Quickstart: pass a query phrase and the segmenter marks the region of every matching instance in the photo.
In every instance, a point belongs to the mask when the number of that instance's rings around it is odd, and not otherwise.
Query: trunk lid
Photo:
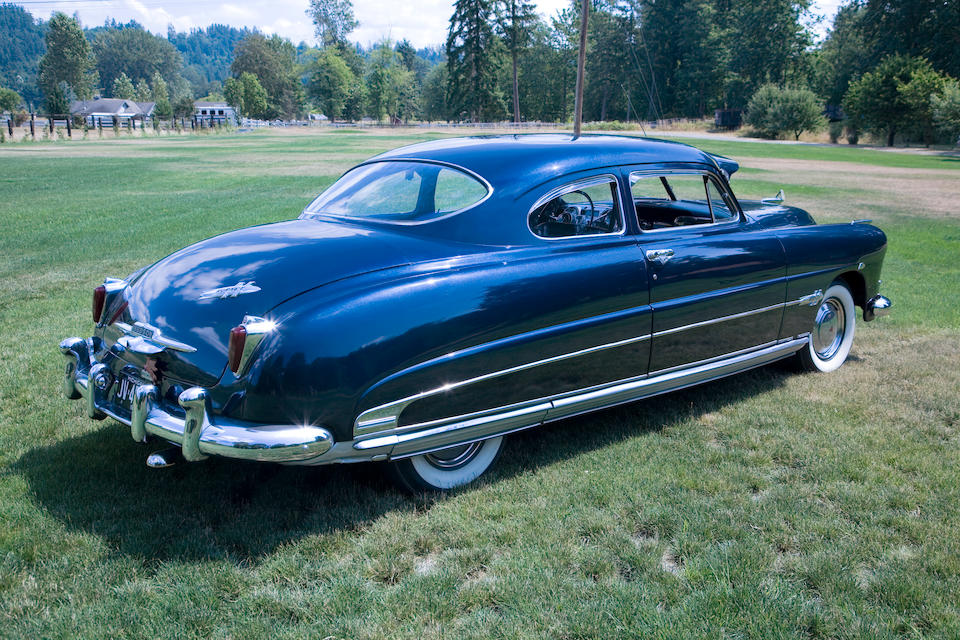
[[[245,315],[263,316],[280,303],[303,292],[343,278],[407,263],[402,237],[377,229],[305,219],[245,228],[196,243],[161,260],[147,269],[122,293],[127,306],[118,318],[119,322],[133,327],[139,335],[151,334],[188,345],[196,351],[168,349],[152,357],[125,351],[121,358],[142,369],[159,368],[163,376],[191,385],[213,386],[225,372],[230,329],[239,324]],[[110,346],[126,332],[115,323],[105,328],[103,337]],[[116,308],[104,313],[117,314]],[[148,368],[147,359],[154,359]]]

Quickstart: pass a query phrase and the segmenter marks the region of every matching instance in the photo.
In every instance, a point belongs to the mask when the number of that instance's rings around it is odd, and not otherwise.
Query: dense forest
[[[170,27],[165,37],[151,34],[134,21],[83,28],[64,15],[40,22],[18,5],[0,3],[0,85],[17,92],[25,108],[49,109],[82,94],[155,99],[171,112],[200,97],[226,98],[250,118],[295,118],[319,111],[334,119],[490,121],[568,121],[572,114],[580,8],[579,0],[550,18],[541,17],[526,0],[456,0],[444,44],[418,50],[405,41],[362,47],[348,39],[356,25],[350,0],[309,0],[319,47],[219,24],[182,34]],[[852,0],[841,7],[825,37],[815,42],[810,0],[754,0],[746,4],[725,0],[593,0],[590,10],[584,112],[585,121],[623,121],[708,116],[716,109],[745,110],[748,123],[771,136],[825,127],[821,112],[843,121],[854,140],[862,130],[887,138],[929,142],[956,135],[960,97],[960,2],[956,0]]]

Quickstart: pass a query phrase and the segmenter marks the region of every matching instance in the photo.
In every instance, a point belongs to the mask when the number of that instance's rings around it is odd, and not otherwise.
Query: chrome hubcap
[[[424,455],[424,458],[432,465],[441,469],[452,469],[463,466],[472,460],[482,446],[482,441],[469,444],[453,447]]]
[[[822,303],[817,313],[814,329],[812,333],[812,342],[814,350],[818,357],[824,360],[828,360],[836,354],[843,340],[845,329],[845,322],[843,308],[839,301],[833,297]]]

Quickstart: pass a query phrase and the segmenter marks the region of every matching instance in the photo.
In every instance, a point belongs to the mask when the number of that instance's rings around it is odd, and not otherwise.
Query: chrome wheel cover
[[[429,464],[439,469],[449,470],[458,468],[467,464],[477,455],[484,442],[475,442],[469,444],[457,446],[426,454],[423,457]]]
[[[812,334],[813,349],[817,356],[823,360],[828,360],[834,356],[840,348],[845,334],[845,318],[844,309],[840,301],[835,298],[829,298],[822,303],[817,313]]]

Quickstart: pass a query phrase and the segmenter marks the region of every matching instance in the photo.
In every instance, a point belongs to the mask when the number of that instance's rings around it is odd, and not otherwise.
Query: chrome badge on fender
[[[215,298],[220,299],[230,298],[245,294],[258,292],[262,289],[255,285],[254,281],[246,282],[241,281],[234,285],[208,290],[201,293],[198,299],[202,300]]]

